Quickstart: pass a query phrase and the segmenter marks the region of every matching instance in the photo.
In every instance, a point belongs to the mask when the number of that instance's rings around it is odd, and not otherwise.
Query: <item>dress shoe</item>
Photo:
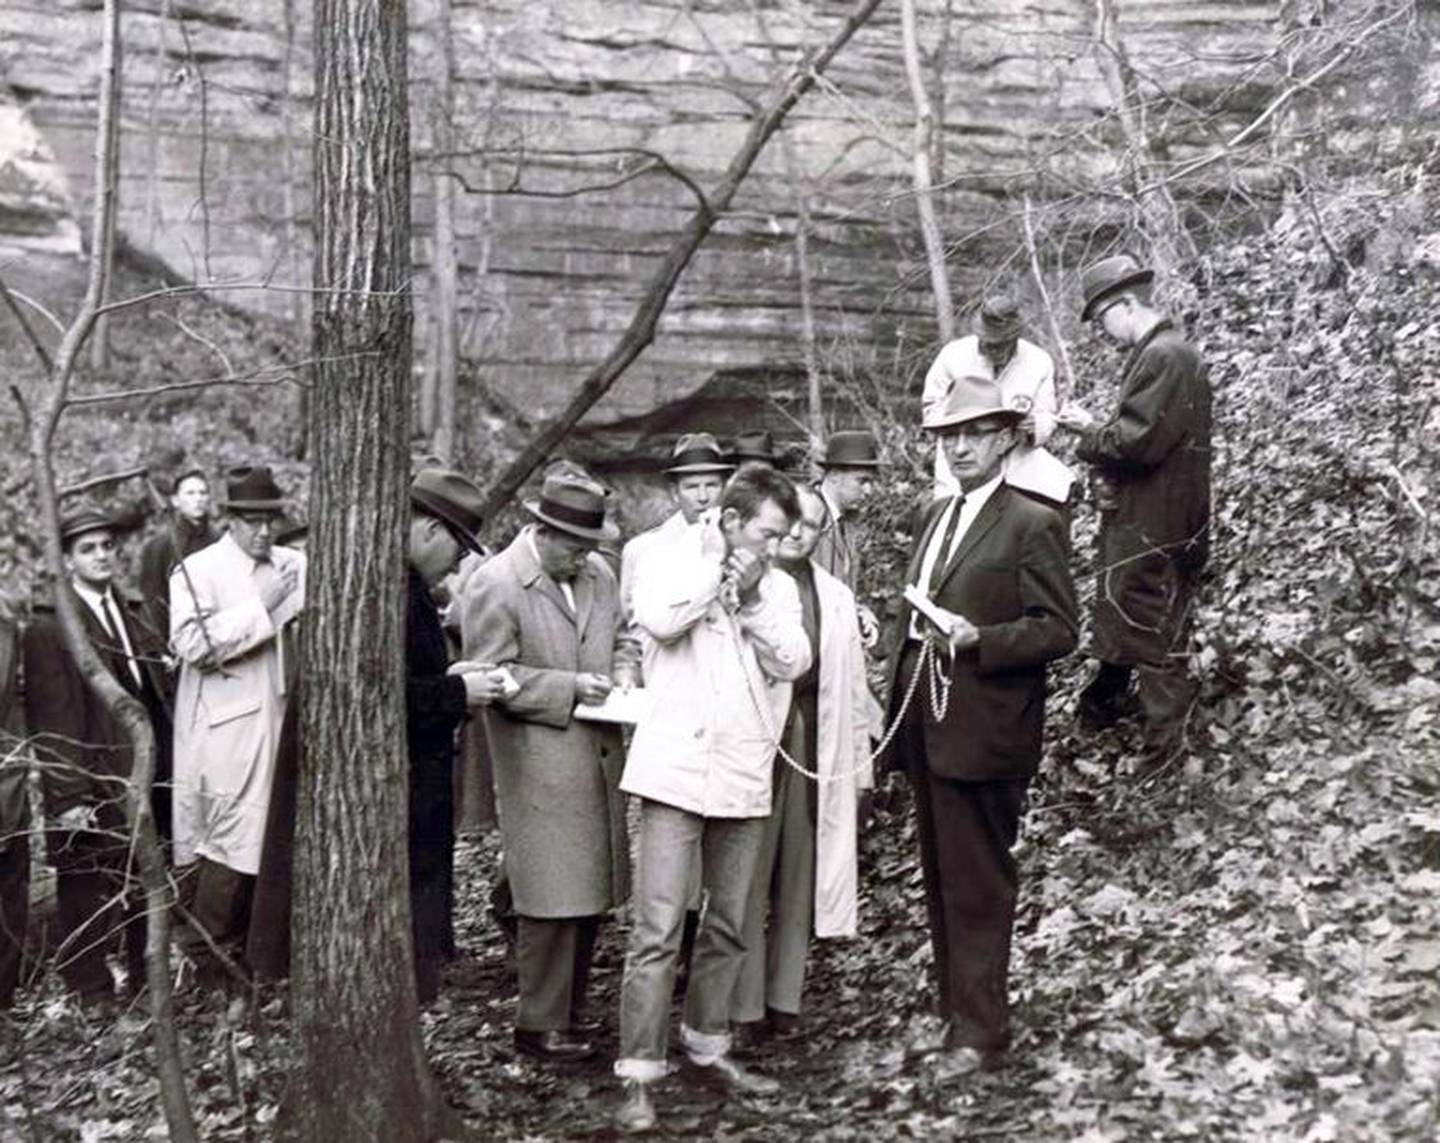
[[[657,1120],[656,1112],[649,1095],[647,1082],[628,1078],[624,1083],[623,1096],[613,1116],[613,1123],[617,1131],[623,1134],[635,1134],[651,1130],[655,1127]]]
[[[516,1029],[513,1038],[516,1049],[535,1058],[555,1062],[577,1062],[588,1058],[594,1054],[595,1048],[589,1041],[576,1038],[568,1031],[554,1030],[539,1031]]]
[[[771,1027],[767,1020],[744,1021],[734,1024],[732,1028],[732,1054],[742,1059],[755,1057],[763,1052],[771,1036]]]
[[[572,1018],[568,1031],[571,1037],[592,1041],[605,1034],[606,1029],[604,1022],[600,1020],[590,1020],[579,1018]]]
[[[782,1087],[777,1080],[751,1071],[727,1054],[722,1056],[707,1064],[700,1064],[692,1059],[691,1064],[707,1079],[736,1093],[748,1095],[768,1096],[778,1093]]]
[[[904,1057],[909,1060],[918,1060],[949,1050],[952,1045],[953,1030],[950,1022],[928,1017],[922,1020],[907,1040]]]
[[[786,1012],[772,1008],[767,1008],[767,1021],[770,1034],[774,1040],[783,1043],[798,1039],[800,1034],[799,1027],[799,1016],[795,1013]]]

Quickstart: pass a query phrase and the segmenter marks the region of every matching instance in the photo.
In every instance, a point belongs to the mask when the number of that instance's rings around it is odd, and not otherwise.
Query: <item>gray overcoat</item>
[[[629,893],[628,856],[623,797],[617,789],[624,758],[619,726],[573,719],[577,673],[614,673],[616,665],[638,663],[638,646],[623,634],[617,578],[602,558],[592,553],[573,583],[574,611],[557,584],[541,570],[528,527],[502,552],[478,569],[466,586],[462,612],[463,658],[506,667],[521,687],[510,699],[486,707],[506,868],[518,915],[540,918],[582,917],[601,913],[625,900]]]

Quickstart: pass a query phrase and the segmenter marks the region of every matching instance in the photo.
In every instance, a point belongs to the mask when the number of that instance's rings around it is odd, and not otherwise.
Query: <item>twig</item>
[[[38,356],[44,371],[48,374],[53,367],[52,358],[17,303],[16,299],[2,277],[0,277],[0,293],[7,307],[15,318]]]
[[[312,358],[295,362],[265,367],[233,376],[199,379],[168,383],[141,389],[109,391],[72,397],[70,406],[82,406],[149,397],[215,386],[267,387],[290,381],[302,387],[309,384],[293,376],[297,371],[322,362],[322,358]],[[347,355],[329,360],[358,360],[374,355],[370,353]],[[272,379],[268,380],[255,380],[268,377]]]
[[[226,371],[227,378],[235,378],[235,372],[232,362],[217,343],[193,330],[183,321],[171,314],[161,314],[162,318],[174,325],[183,333],[193,340],[211,350],[220,360]]]
[[[1060,355],[1064,376],[1065,385],[1057,394],[1058,402],[1063,404],[1066,394],[1074,391],[1074,376],[1066,342],[1062,335],[1050,298],[1039,261],[1031,214],[1030,194],[1026,193],[1023,199],[1023,225],[1032,276],[1038,289],[1052,339]]]
[[[1411,488],[1404,475],[1396,464],[1390,463],[1385,470],[1386,474],[1394,480],[1405,499],[1421,520],[1427,529],[1430,521],[1428,513]]]
[[[57,490],[57,497],[61,499],[78,495],[94,489],[148,474],[149,470],[147,465],[119,472],[106,474]]]

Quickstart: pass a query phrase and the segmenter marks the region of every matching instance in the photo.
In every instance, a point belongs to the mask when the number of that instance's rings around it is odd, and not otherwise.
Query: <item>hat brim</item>
[[[664,470],[667,475],[680,475],[710,473],[720,473],[732,471],[736,466],[730,463],[720,462],[704,462],[693,464],[669,467]]]
[[[1105,300],[1131,286],[1151,283],[1154,278],[1154,271],[1150,269],[1140,269],[1108,285],[1086,302],[1081,313],[1081,322],[1090,322],[1097,306]]]
[[[589,528],[556,518],[545,513],[537,501],[525,501],[522,506],[532,516],[551,527],[585,539],[597,541],[616,540],[620,534],[618,527],[608,521],[596,528]]]
[[[426,513],[440,520],[462,545],[467,549],[478,554],[484,554],[483,546],[466,524],[456,518],[448,504],[438,498],[427,495],[424,489],[418,491],[412,488],[410,495],[412,503]]]
[[[224,505],[225,510],[254,511],[267,511],[277,513],[282,513],[289,507],[289,502],[281,499],[242,500],[227,500]]]
[[[850,459],[828,460],[823,458],[817,462],[822,468],[831,469],[878,469],[884,466],[878,458],[866,460],[862,459]]]
[[[1025,415],[1022,411],[1003,407],[997,408],[992,406],[982,407],[977,406],[962,409],[923,424],[924,431],[937,432],[987,417],[1003,417],[1015,422],[1022,420]]]

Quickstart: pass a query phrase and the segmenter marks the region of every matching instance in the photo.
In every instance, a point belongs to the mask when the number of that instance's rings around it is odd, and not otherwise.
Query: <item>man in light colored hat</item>
[[[144,982],[144,902],[131,861],[125,804],[133,762],[126,732],[82,672],[64,639],[56,598],[36,601],[32,621],[24,635],[25,706],[49,822],[47,844],[56,872],[60,941],[58,959],[62,978],[83,1004],[107,1008],[113,1001],[113,983],[105,958],[118,933],[123,931],[129,991],[137,995]],[[68,512],[60,522],[60,538],[67,578],[55,591],[66,594],[86,636],[114,681],[146,709],[154,733],[161,771],[169,750],[170,724],[164,701],[163,644],[142,620],[140,601],[122,596],[115,582],[120,524],[109,514],[89,505]]]
[[[1023,441],[1022,414],[1009,406],[994,378],[962,377],[941,403],[931,406],[924,423],[945,450],[960,491],[930,505],[909,559],[906,596],[889,662],[889,718],[900,721],[888,760],[908,774],[913,787],[939,997],[939,1023],[921,1030],[910,1045],[913,1054],[947,1053],[958,1071],[999,1064],[1011,1038],[1007,984],[1011,936],[1018,893],[1018,871],[1012,854],[1028,785],[1041,760],[1047,664],[1073,651],[1078,637],[1066,522],[1061,512],[1007,485],[1004,460]],[[914,597],[931,601],[925,610],[910,602]]]
[[[633,537],[622,549],[620,587],[623,611],[628,620],[633,614],[633,595],[635,571],[643,555],[653,547],[665,545],[680,536],[699,518],[700,514],[719,502],[725,478],[733,469],[713,435],[707,432],[681,435],[675,444],[666,473],[677,510],[658,525]]]
[[[841,430],[831,435],[816,463],[822,474],[817,487],[827,511],[827,522],[814,551],[814,562],[853,590],[859,572],[857,546],[852,524],[860,508],[873,491],[875,479],[881,464],[874,434],[866,430]]]
[[[181,662],[175,706],[174,858],[179,870],[192,876],[191,911],[197,923],[222,945],[240,938],[248,927],[254,881],[260,865],[281,737],[298,647],[287,645],[287,630],[303,611],[306,560],[299,551],[272,543],[287,503],[268,466],[244,466],[228,471],[224,512],[230,527],[220,539],[183,560],[170,577],[171,650]],[[187,946],[208,976],[218,972],[202,939]]]
[[[441,467],[426,467],[417,473],[410,488],[411,516],[407,547],[406,641],[406,718],[409,761],[409,865],[413,939],[418,998],[423,1005],[437,996],[440,965],[453,938],[454,769],[456,729],[472,711],[503,694],[503,681],[488,665],[465,662],[452,664],[433,590],[455,570],[465,552],[480,553],[481,491],[463,474]]]
[[[471,663],[492,664],[504,672],[507,686],[485,711],[493,749],[500,824],[518,928],[516,953],[520,995],[513,1040],[518,1050],[544,1060],[563,1062],[584,1059],[595,1051],[584,1011],[591,955],[601,916],[628,896],[628,854],[623,803],[616,789],[624,759],[618,724],[576,719],[577,705],[602,703],[613,687],[633,679],[639,650],[623,631],[616,577],[595,548],[616,532],[605,520],[605,490],[588,478],[562,473],[546,478],[539,500],[524,504],[533,519],[504,550],[476,570],[467,587],[462,613],[463,657]]]
[[[1100,662],[1096,675],[1082,693],[1078,710],[1082,725],[1095,730],[1112,724],[1131,710],[1130,677],[1136,675],[1138,704],[1144,720],[1147,761],[1162,762],[1181,746],[1197,689],[1187,670],[1198,581],[1209,551],[1212,396],[1206,369],[1193,346],[1152,303],[1153,272],[1125,254],[1092,264],[1082,275],[1082,321],[1091,322],[1107,338],[1128,350],[1115,409],[1100,422],[1083,408],[1071,406],[1061,413],[1060,425],[1078,434],[1077,455],[1093,467],[1101,512],[1094,619],[1094,651]]]
[[[1044,448],[1056,425],[1057,401],[1053,360],[1048,352],[1021,336],[1023,326],[1019,305],[1009,294],[997,293],[983,299],[976,321],[976,332],[949,342],[941,349],[926,374],[922,398],[922,415],[942,406],[950,390],[965,378],[982,378],[997,381],[1006,407],[1021,412],[1022,439],[1007,457],[1005,477],[1009,485],[1064,505],[1069,497],[1074,474]],[[957,485],[943,446],[937,442],[935,465],[935,496],[954,495]]]

